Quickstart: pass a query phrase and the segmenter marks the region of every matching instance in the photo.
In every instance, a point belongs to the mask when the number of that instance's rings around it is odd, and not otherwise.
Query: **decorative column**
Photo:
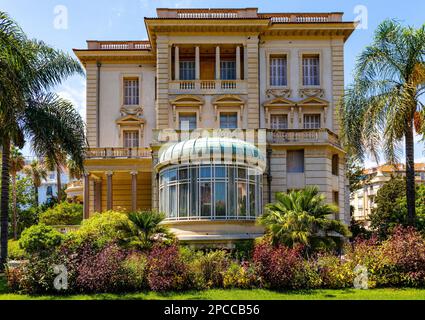
[[[175,80],[180,80],[180,72],[179,55],[179,47],[177,46],[175,46]]]
[[[197,46],[195,48],[195,78],[196,80],[200,80],[200,48],[201,47]]]
[[[240,50],[240,46],[237,46],[236,49],[236,80],[241,80],[241,67]]]
[[[106,171],[107,181],[107,210],[112,210],[113,206],[113,189],[112,191],[113,186],[112,181],[113,173],[112,171],[108,171],[107,173]]]
[[[131,192],[132,206],[132,210],[134,213],[137,209],[137,178],[138,172],[136,171],[132,171],[131,173],[130,171],[131,177]]]
[[[220,62],[220,48],[218,45],[216,48],[216,56],[215,60],[216,64],[215,69],[216,72],[215,77],[216,80],[220,80],[221,75],[220,68],[221,67]]]
[[[90,195],[89,190],[90,186],[89,173],[85,173],[83,177],[83,187],[84,191],[83,195],[84,213],[83,215],[85,220],[89,218],[89,200],[90,202],[89,195]]]

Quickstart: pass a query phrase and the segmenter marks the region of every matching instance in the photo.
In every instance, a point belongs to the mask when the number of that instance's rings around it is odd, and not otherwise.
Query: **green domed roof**
[[[159,161],[156,167],[158,171],[162,167],[174,164],[194,163],[195,164],[204,163],[227,163],[242,164],[257,167],[264,171],[266,164],[266,160],[264,154],[257,147],[250,143],[237,139],[221,137],[205,137],[203,138],[193,139],[180,142],[169,145],[161,149],[159,153]]]

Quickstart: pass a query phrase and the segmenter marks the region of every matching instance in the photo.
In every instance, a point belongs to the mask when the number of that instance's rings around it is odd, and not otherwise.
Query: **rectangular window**
[[[271,115],[270,118],[270,125],[271,129],[288,129],[288,116],[286,115],[279,115],[275,114],[277,115]]]
[[[211,215],[211,203],[212,199],[211,194],[211,182],[204,182],[200,184],[200,192],[201,198],[200,196],[201,206],[201,216],[208,217]]]
[[[337,206],[339,207],[339,193],[338,191],[334,191],[333,194],[333,203]],[[339,220],[340,218],[339,211],[335,212],[335,220]]]
[[[290,150],[292,151],[287,151],[287,172],[290,173],[304,173],[304,150]]]
[[[139,79],[137,78],[128,78],[124,79],[124,105],[139,105]]]
[[[220,69],[221,75],[220,75],[222,80],[235,80],[236,78],[236,62],[234,61],[221,61],[220,64]]]
[[[270,58],[270,86],[287,86],[287,59],[286,55],[271,55]]]
[[[319,86],[320,84],[320,60],[319,55],[315,54],[316,55],[303,55],[302,60],[303,83],[304,86]]]
[[[246,183],[240,182],[236,185],[238,185],[237,189],[238,195],[238,216],[246,216],[247,214],[247,187]]]
[[[305,115],[304,116],[304,129],[319,129],[321,126],[321,115],[319,114],[307,114]]]
[[[139,132],[137,131],[124,131],[123,135],[124,143],[124,147],[127,148],[135,148],[139,147]]]
[[[215,185],[215,191],[214,195],[215,201],[215,216],[218,217],[222,218],[226,216],[226,186],[225,182],[216,182]]]
[[[220,128],[223,129],[236,129],[238,126],[237,113],[220,113]]]
[[[195,78],[195,61],[180,61],[180,79],[183,80],[194,80]]]
[[[179,185],[179,216],[182,217],[187,217],[189,209],[189,185],[186,183],[184,183]]]
[[[197,117],[196,113],[193,113],[189,114],[179,114],[179,118],[180,126],[179,125],[180,130],[195,130],[197,127]]]
[[[332,174],[336,176],[340,175],[339,174],[339,156],[335,154],[335,155],[332,156]]]

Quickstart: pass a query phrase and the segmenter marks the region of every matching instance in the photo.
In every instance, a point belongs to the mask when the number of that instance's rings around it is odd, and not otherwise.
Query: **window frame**
[[[284,88],[288,87],[288,69],[289,65],[288,60],[288,55],[284,54],[270,53],[268,57],[268,79],[269,87],[272,88]],[[283,82],[283,84],[278,84],[272,83],[273,78],[272,75],[273,75],[272,68],[272,60],[275,59],[282,59],[282,56],[285,62],[282,66],[284,66],[282,68],[284,71],[284,75],[282,76]],[[276,79],[275,80],[279,80],[279,77]]]
[[[179,63],[179,81],[195,81],[196,79],[196,61],[194,60],[180,60]],[[190,73],[188,72],[192,73],[193,72],[193,77],[190,79],[186,79],[184,78],[185,72]],[[190,64],[188,63],[193,64],[193,71],[192,69],[192,68],[187,68],[187,70],[186,72],[183,66],[185,65],[183,64]]]
[[[142,79],[141,75],[137,74],[122,74],[121,77],[121,86],[120,93],[121,105],[124,107],[132,107],[132,108],[136,107],[141,106],[142,94]],[[132,80],[137,80],[138,82],[138,88],[137,86],[138,92],[138,99],[137,104],[128,104],[126,100],[127,96],[126,95],[126,86],[125,82],[127,81],[131,81]]]
[[[220,111],[218,115],[218,127],[221,129],[228,129],[232,130],[237,129],[240,127],[239,118],[239,113],[238,111],[228,110],[222,110],[224,111]],[[234,114],[236,117],[236,127],[234,128],[227,128],[229,127],[224,128],[222,127],[221,118],[223,114]]]
[[[314,112],[304,113],[302,115],[302,128],[308,130],[314,130],[321,129],[322,127],[323,114],[319,112],[320,113]],[[318,127],[306,127],[306,117],[312,117],[314,116],[318,116],[319,118]]]
[[[270,49],[266,50],[265,55],[266,53],[266,79],[267,89],[287,89],[291,86],[290,81],[291,83],[291,54],[289,50],[276,49],[274,48],[275,49]],[[271,76],[270,72],[271,66],[271,56],[286,56],[286,85],[282,86],[272,86],[271,83]]]
[[[286,155],[286,172],[290,174],[300,174],[305,173],[305,150],[303,149],[295,149],[293,150],[287,150]],[[302,166],[301,171],[295,170],[297,171],[293,171],[293,169],[290,170],[289,155],[291,153],[295,153],[297,152],[302,153],[303,157]]]
[[[321,88],[323,84],[323,55],[322,50],[301,50],[299,53],[299,62],[298,60],[299,68],[299,86],[301,89],[308,88]],[[307,56],[314,56],[312,55],[317,55],[319,59],[319,63],[318,65],[319,71],[318,78],[319,84],[309,85],[304,84],[304,57]]]
[[[123,147],[126,148],[139,148],[140,146],[140,130],[134,129],[133,130],[129,129],[124,129],[122,133],[123,137]],[[138,146],[126,146],[126,134],[130,134],[128,133],[135,134],[135,137],[137,137],[137,140],[135,139],[130,140],[132,141],[137,141],[137,145]]]
[[[289,124],[290,118],[289,120],[289,115],[290,114],[286,113],[279,112],[269,113],[269,128],[273,130],[285,130],[289,129]],[[277,116],[281,116],[286,117],[286,128],[273,128],[272,121],[272,117],[276,117]]]
[[[192,129],[191,130],[189,126],[189,131],[198,129],[199,127],[198,122],[199,124],[198,113],[197,111],[182,111],[178,112],[178,118],[177,120],[178,130],[182,130],[181,125],[181,117],[187,116],[190,115],[195,117],[195,128]]]

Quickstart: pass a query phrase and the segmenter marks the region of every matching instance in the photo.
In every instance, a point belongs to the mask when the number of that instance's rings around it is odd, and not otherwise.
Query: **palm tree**
[[[22,154],[20,150],[12,145],[10,153],[10,159],[9,168],[12,184],[12,195],[13,217],[13,230],[14,240],[18,239],[17,238],[17,201],[16,182],[17,174],[24,168],[25,164],[25,159]]]
[[[286,193],[280,192],[276,194],[276,202],[271,204],[267,204],[265,208],[265,213],[259,218],[259,222],[265,227],[266,233],[271,239],[273,244],[284,244],[291,247],[301,244],[307,247],[310,251],[319,248],[327,248],[334,247],[342,242],[342,236],[349,236],[348,228],[339,220],[329,219],[329,216],[335,214],[338,210],[337,206],[325,203],[325,196],[319,193],[318,188],[310,186],[303,190]]]
[[[51,151],[47,150],[44,152],[45,156],[45,164],[49,171],[56,171],[57,196],[58,203],[62,202],[62,188],[61,177],[62,169],[64,165],[66,156],[61,151],[52,148],[52,150]]]
[[[418,117],[423,118],[425,114],[420,98],[425,91],[425,25],[418,29],[410,27],[403,27],[395,21],[387,20],[380,24],[376,31],[373,43],[365,49],[359,57],[356,65],[354,82],[347,90],[341,102],[340,113],[343,131],[342,136],[349,152],[364,161],[365,153],[370,152],[379,162],[379,151],[383,149],[386,160],[390,163],[397,163],[400,152],[400,144],[405,140],[406,180],[406,189],[408,216],[408,225],[415,225],[415,182],[414,159],[414,119]],[[423,120],[418,129],[418,134],[423,134],[425,130],[425,124]]]
[[[69,178],[71,179],[80,180],[82,177],[84,172],[76,163],[73,159],[69,158],[66,163],[67,169],[68,167]]]
[[[33,160],[30,165],[26,166],[24,169],[25,174],[30,177],[31,177],[32,180],[35,193],[35,204],[37,208],[39,204],[38,199],[38,189],[41,185],[42,181],[43,180],[47,179],[47,171],[44,165],[37,160]]]
[[[164,215],[153,211],[140,211],[136,212],[132,212],[128,214],[129,221],[120,226],[120,231],[122,232],[124,241],[127,245],[141,249],[149,249],[155,240],[168,240],[173,238],[173,237],[168,228],[161,224],[165,217]]]
[[[86,143],[84,123],[78,113],[68,101],[64,100],[49,92],[52,87],[60,83],[67,77],[77,73],[83,74],[82,68],[78,61],[67,54],[54,49],[39,41],[29,40],[13,20],[4,12],[0,12],[0,140],[3,151],[2,157],[1,214],[1,243],[0,270],[4,267],[7,257],[7,235],[9,195],[9,173],[10,147],[11,143],[20,148],[24,147],[25,140],[30,141],[35,154],[40,157],[51,155],[53,150],[67,154],[83,169],[84,150]]]

